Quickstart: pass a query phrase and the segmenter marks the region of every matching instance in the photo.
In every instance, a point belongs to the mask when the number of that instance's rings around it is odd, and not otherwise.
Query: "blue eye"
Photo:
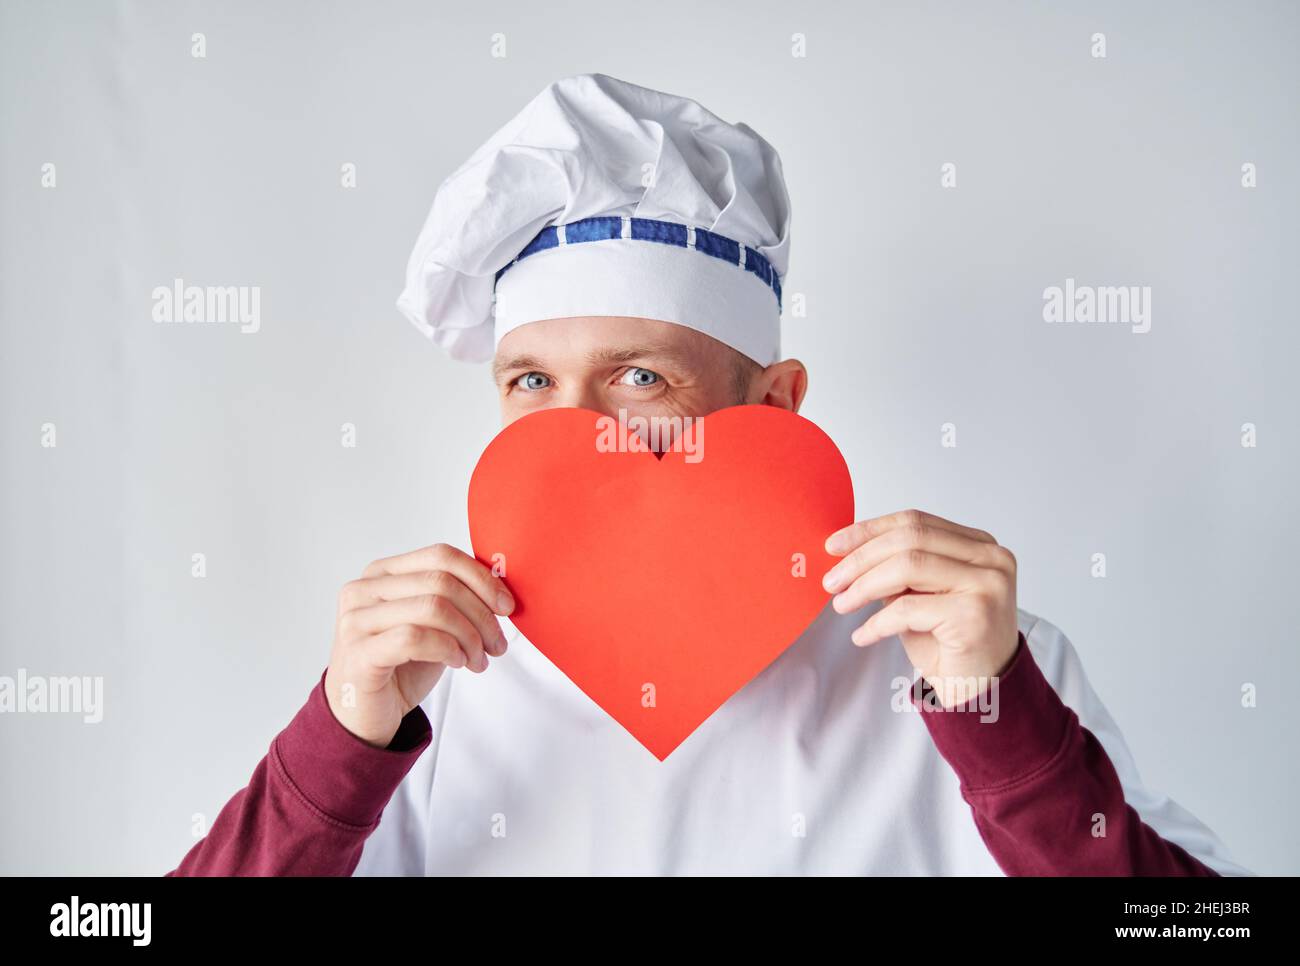
[[[657,383],[661,378],[658,374],[648,369],[633,367],[628,370],[620,380],[621,384],[639,387],[648,387]]]
[[[537,372],[529,372],[521,376],[516,380],[516,384],[529,391],[535,391],[546,388],[550,384],[549,377]]]

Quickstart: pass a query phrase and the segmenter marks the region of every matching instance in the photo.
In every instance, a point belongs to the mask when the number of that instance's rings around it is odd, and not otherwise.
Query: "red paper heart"
[[[775,406],[722,408],[691,427],[661,459],[647,450],[609,452],[611,418],[586,409],[558,408],[533,413],[507,426],[486,449],[473,472],[469,492],[469,522],[474,553],[485,565],[504,564],[504,578],[517,600],[511,619],[534,646],[662,761],[712,713],[792,644],[827,603],[820,579],[836,560],[823,550],[826,536],[853,521],[853,486],[844,459],[830,438],[809,420]],[[803,576],[798,576],[796,553],[804,556]]]

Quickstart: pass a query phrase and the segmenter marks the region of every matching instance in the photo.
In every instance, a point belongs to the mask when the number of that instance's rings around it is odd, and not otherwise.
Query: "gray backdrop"
[[[813,378],[805,411],[839,442],[855,473],[860,517],[914,505],[989,530],[1021,560],[1020,605],[1064,629],[1135,753],[1143,778],[1206,821],[1250,869],[1294,875],[1300,864],[1295,826],[1297,699],[1295,296],[1300,18],[1295,3],[1148,3],[706,4],[668,0],[618,7],[606,1],[506,5],[403,3],[12,3],[0,5],[0,514],[0,674],[103,676],[104,721],[90,725],[74,714],[0,714],[0,873],[160,873],[173,867],[250,771],[317,681],[328,657],[337,589],[373,558],[442,540],[468,545],[463,501],[470,468],[498,422],[487,371],[444,360],[394,309],[407,256],[439,181],[551,79],[589,69],[695,98],[728,120],[748,122],[781,151],[794,205],[789,291],[806,299],[807,315],[786,320],[785,352],[806,362]],[[191,285],[260,287],[260,330],[153,322],[152,290],[178,278]],[[1073,277],[1081,285],[1151,287],[1151,328],[1045,322],[1043,290]],[[956,188],[940,185],[943,164],[956,164]],[[956,426],[957,447],[940,445],[943,424]],[[1255,164],[1257,187],[1243,187],[1242,164]],[[355,164],[356,187],[341,186],[342,165]],[[343,423],[356,426],[356,447],[341,445]],[[193,554],[205,554],[206,577],[193,577]]]

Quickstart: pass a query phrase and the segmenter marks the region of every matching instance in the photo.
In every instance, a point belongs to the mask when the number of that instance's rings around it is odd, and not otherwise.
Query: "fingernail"
[[[503,591],[498,595],[497,610],[503,614],[509,614],[514,608],[515,602],[512,596],[508,593]]]
[[[839,589],[843,578],[843,571],[837,567],[827,573],[823,580],[823,585],[825,590],[833,593]]]

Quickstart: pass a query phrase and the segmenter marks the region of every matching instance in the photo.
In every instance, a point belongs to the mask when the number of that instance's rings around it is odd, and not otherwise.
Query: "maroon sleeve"
[[[365,840],[377,827],[383,808],[432,738],[429,719],[418,705],[405,716],[391,744],[382,749],[369,745],[343,727],[329,708],[322,674],[304,706],[272,742],[267,755],[259,762],[248,785],[233,796],[219,814],[208,833],[167,876],[350,876],[358,863]]]
[[[929,709],[937,705],[913,690],[910,699],[919,708],[936,747],[958,775],[964,800],[971,806],[976,825],[990,852],[1006,875],[1029,876],[1218,876],[1214,871],[1145,824],[1125,800],[1120,778],[1102,745],[1063,702],[1041,672],[1022,632],[1016,653],[996,683],[997,705],[987,704],[990,720],[982,721],[977,698],[950,712]],[[1105,836],[1093,835],[1095,814],[1105,815]]]

